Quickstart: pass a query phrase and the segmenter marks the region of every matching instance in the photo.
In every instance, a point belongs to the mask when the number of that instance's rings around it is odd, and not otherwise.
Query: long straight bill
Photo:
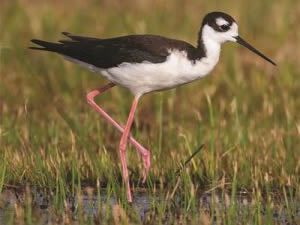
[[[243,39],[239,36],[235,37],[237,43],[241,44],[242,45],[250,50],[260,56],[267,61],[276,66],[276,63],[272,60],[256,49]]]

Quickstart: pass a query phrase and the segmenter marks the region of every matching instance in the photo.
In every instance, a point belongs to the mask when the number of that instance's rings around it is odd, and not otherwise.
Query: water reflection
[[[47,193],[44,191],[32,188],[29,195],[29,190],[23,189],[6,188],[0,195],[0,224],[6,224],[11,218],[21,213],[18,210],[26,214],[22,208],[26,208],[27,201],[32,205],[32,217],[38,217],[38,224],[53,224],[49,222],[55,220],[54,209],[54,205],[58,203],[53,193]],[[80,210],[86,215],[91,216],[96,216],[100,214],[105,215],[111,209],[112,215],[117,214],[121,216],[126,217],[125,213],[115,197],[102,195],[100,198],[87,188],[88,191],[84,191],[82,195],[75,197],[69,196],[63,204],[65,212],[71,214],[74,221],[76,221]],[[201,212],[214,216],[221,212],[227,213],[234,204],[234,211],[239,217],[255,211],[257,207],[257,203],[250,197],[249,193],[240,192],[235,197],[233,203],[229,194],[219,193],[202,193],[197,199],[197,206]],[[168,201],[163,195],[159,196],[153,196],[144,191],[135,191],[134,198],[134,203],[130,206],[135,212],[141,221],[145,221],[148,214],[155,215],[155,206],[162,204],[173,204],[170,208],[177,212],[181,210],[184,211],[182,200],[178,197]],[[261,216],[272,216],[272,220],[279,224],[290,224],[289,217],[296,223],[300,221],[300,202],[294,202],[293,216],[290,215],[290,211],[287,211],[284,203],[274,198],[272,201],[272,212],[267,211],[271,209],[267,207],[265,202],[261,202],[260,209]],[[165,215],[165,219],[168,220],[168,215]]]

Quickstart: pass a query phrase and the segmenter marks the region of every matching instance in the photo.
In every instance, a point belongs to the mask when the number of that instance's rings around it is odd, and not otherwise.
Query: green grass
[[[199,212],[198,193],[207,190],[229,190],[231,194],[229,198],[234,199],[239,190],[248,189],[255,201],[251,212],[245,212],[243,224],[272,224],[272,216],[262,217],[260,212],[262,201],[267,208],[267,215],[271,215],[273,205],[269,197],[274,191],[280,192],[288,213],[288,219],[292,222],[299,199],[300,155],[300,113],[299,45],[300,41],[298,23],[300,5],[298,1],[245,1],[207,2],[193,1],[142,1],[138,3],[131,1],[79,1],[45,2],[5,1],[1,3],[0,14],[0,191],[11,185],[31,185],[55,190],[53,200],[56,210],[64,211],[67,195],[79,195],[81,186],[108,187],[100,195],[106,194],[120,198],[120,208],[116,209],[123,221],[133,221],[122,186],[118,154],[120,134],[96,114],[85,101],[86,92],[104,84],[105,80],[52,54],[34,52],[27,49],[31,38],[54,40],[62,38],[59,32],[66,31],[78,34],[108,37],[133,33],[154,33],[185,40],[194,43],[200,22],[205,13],[212,10],[228,11],[240,22],[240,34],[276,61],[279,66],[273,67],[246,50],[234,44],[225,44],[220,63],[211,75],[198,82],[160,93],[155,93],[144,96],[139,106],[133,132],[135,138],[151,150],[152,167],[145,187],[149,195],[161,194],[167,201],[154,201],[149,221],[163,224],[166,216],[177,206],[184,209],[178,216],[186,223],[190,221],[211,221],[213,217]],[[133,98],[127,90],[116,87],[96,100],[118,121],[124,124]],[[133,187],[141,187],[141,163],[134,149],[130,148],[127,153]],[[218,224],[233,224],[240,219],[235,205],[231,205],[227,212],[216,212]],[[178,176],[176,172],[188,158],[202,143],[206,146],[185,167]],[[25,214],[26,224],[34,224],[29,206],[25,205]],[[94,223],[83,216],[81,224]],[[106,218],[113,220],[114,216],[112,211]],[[181,199],[174,207],[170,202]],[[8,221],[14,222],[13,218],[9,216]]]

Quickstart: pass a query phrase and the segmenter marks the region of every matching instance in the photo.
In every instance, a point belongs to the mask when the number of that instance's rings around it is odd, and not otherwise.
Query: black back
[[[34,39],[30,41],[42,47],[29,47],[32,49],[55,52],[92,65],[101,68],[109,68],[117,66],[122,63],[126,62],[131,63],[140,63],[145,61],[153,63],[159,63],[164,62],[170,53],[171,50],[185,51],[191,62],[206,56],[206,50],[202,40],[202,29],[204,25],[208,25],[218,32],[226,32],[235,20],[228,14],[221,12],[211,12],[204,17],[198,36],[198,44],[197,48],[186,42],[155,35],[130,35],[106,39],[78,36],[66,32],[62,33],[71,39],[67,40],[62,40],[57,43],[50,42]],[[216,22],[216,18],[222,18],[228,22],[229,24],[220,26]]]
[[[186,52],[189,59],[194,60],[201,57],[205,54],[186,42],[155,35],[132,35],[106,39],[102,39],[72,35],[72,34],[64,32],[63,34],[70,38],[70,40],[62,40],[57,43],[48,42],[40,40],[33,39],[32,42],[41,46],[42,47],[29,47],[32,49],[42,50],[54,52],[70,57],[95,66],[101,68],[109,68],[117,66],[123,62],[134,63],[140,63],[146,61],[153,63],[160,63],[165,61],[171,50],[175,49]]]

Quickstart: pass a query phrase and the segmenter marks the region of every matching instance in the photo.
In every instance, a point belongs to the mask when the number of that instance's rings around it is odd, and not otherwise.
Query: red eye
[[[225,31],[229,30],[230,26],[225,24],[224,24],[220,26],[221,30]]]

